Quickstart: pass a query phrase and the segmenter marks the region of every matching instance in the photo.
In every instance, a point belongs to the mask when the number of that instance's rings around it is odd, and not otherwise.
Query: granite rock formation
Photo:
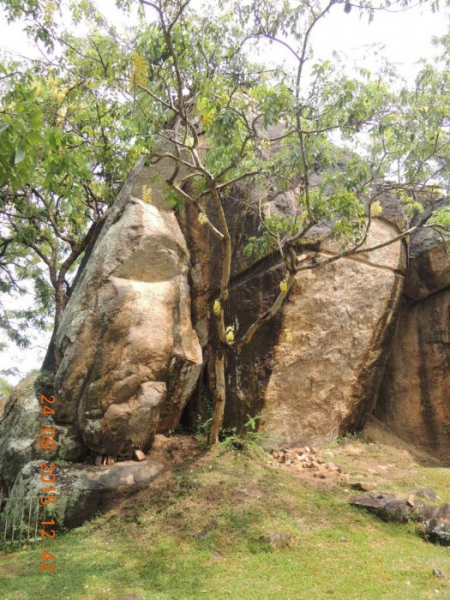
[[[322,268],[298,274],[295,286],[285,307],[269,324],[262,327],[248,346],[228,354],[228,403],[225,416],[225,426],[241,428],[250,415],[263,411],[264,418],[261,429],[273,442],[285,445],[318,444],[333,439],[349,430],[361,428],[373,408],[401,297],[406,269],[406,246],[398,242],[374,252],[341,260]],[[254,319],[268,309],[276,296],[283,274],[278,255],[270,255],[251,262],[242,251],[249,237],[256,234],[258,223],[245,196],[252,192],[240,189],[226,206],[235,250],[228,314],[228,318],[238,334],[247,329]],[[210,367],[205,375],[205,387],[214,381],[212,340],[215,334],[210,311],[218,286],[217,275],[220,271],[220,249],[210,250],[215,241],[202,235],[199,226],[188,228],[185,221],[193,222],[188,209],[183,226],[192,257],[194,322]],[[383,202],[387,218],[375,219],[368,245],[376,245],[397,236],[405,222],[394,198],[390,197]],[[298,251],[320,257],[336,252],[335,245],[327,241],[327,228],[316,228]],[[272,210],[290,211],[290,195],[278,195]],[[195,411],[200,410],[196,399]]]
[[[142,462],[124,461],[110,466],[96,467],[89,465],[74,465],[58,466],[56,490],[55,494],[56,500],[52,506],[52,515],[58,526],[70,528],[78,527],[91,518],[107,503],[110,495],[113,499],[117,491],[134,490],[138,486],[151,482],[163,469],[163,465],[156,461],[146,460]],[[11,491],[4,510],[10,525],[16,519],[19,523],[20,515],[22,508],[21,502],[16,500],[29,497],[36,498],[42,496],[42,483],[40,477],[42,473],[41,460],[36,460],[26,464],[20,472]]]
[[[314,445],[330,441],[348,431],[361,429],[374,406],[402,292],[405,267],[405,254],[400,242],[369,254],[341,260],[318,269],[297,274],[295,287],[285,308],[282,325],[282,332],[274,354],[274,366],[268,382],[264,402],[266,416],[263,429],[281,442],[295,445],[308,443]],[[382,220],[375,222],[368,243],[374,245],[397,235],[397,230],[390,224]]]
[[[173,212],[162,208],[157,186],[152,184],[153,202],[149,204],[142,201],[144,185],[150,186],[149,170],[141,161],[135,168],[113,206],[85,268],[78,280],[56,335],[56,348],[61,360],[55,379],[55,393],[58,400],[57,422],[76,424],[87,447],[96,455],[129,456],[134,448],[149,449],[159,424],[162,431],[176,428],[184,407],[196,384],[202,363],[201,349],[191,323],[189,286],[188,282],[189,256],[186,244]]]
[[[0,403],[0,485],[8,488],[12,486],[19,472],[28,462],[42,457],[42,450],[40,446],[41,416],[42,407],[38,399],[35,389],[36,376],[32,374],[24,379],[9,396]],[[54,429],[56,446],[51,450],[46,450],[46,459],[53,460],[58,459],[76,462],[86,456],[86,448],[76,428],[72,425],[57,425],[50,415],[46,419],[46,425]]]
[[[377,417],[385,423],[402,438],[450,461],[450,433],[448,429],[450,422],[450,258],[443,238],[432,232],[424,231],[415,235],[411,241],[411,256],[397,331],[388,358],[376,412]]]

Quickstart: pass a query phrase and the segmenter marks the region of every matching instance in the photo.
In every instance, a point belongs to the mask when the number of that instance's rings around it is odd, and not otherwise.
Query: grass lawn
[[[387,523],[348,505],[349,492],[344,481],[332,489],[318,490],[286,471],[270,467],[263,458],[217,449],[202,455],[192,463],[166,473],[148,487],[118,500],[115,506],[83,527],[58,536],[53,549],[57,564],[55,573],[40,573],[40,547],[0,555],[0,599],[5,600],[116,600],[134,594],[142,600],[182,600],[186,599],[281,600],[410,600],[432,598],[450,599],[450,548],[432,545],[421,538],[415,524],[400,525]],[[383,490],[406,491],[416,484],[432,486],[444,501],[450,501],[449,470],[437,467],[423,467],[411,460],[406,464],[399,451],[388,451],[395,478],[390,478],[382,472]],[[333,459],[358,475],[363,471],[361,456],[354,459],[343,449],[332,447]],[[385,447],[359,443],[368,459],[379,465],[386,461]],[[287,547],[276,549],[261,537],[273,533],[288,533],[292,537]],[[442,571],[446,579],[439,579],[433,573],[434,568]]]

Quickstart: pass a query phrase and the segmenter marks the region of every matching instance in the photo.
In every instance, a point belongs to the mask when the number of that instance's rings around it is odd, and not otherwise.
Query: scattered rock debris
[[[286,469],[300,473],[307,473],[320,479],[325,479],[329,477],[338,477],[344,475],[341,468],[334,463],[325,461],[318,453],[316,449],[307,446],[289,449],[281,449],[272,451],[269,461],[270,465],[280,466]]]

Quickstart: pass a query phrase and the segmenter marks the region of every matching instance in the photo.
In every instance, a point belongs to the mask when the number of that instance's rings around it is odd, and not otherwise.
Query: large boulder
[[[0,482],[7,486],[12,486],[17,475],[23,466],[29,461],[37,457],[39,450],[40,408],[34,388],[35,376],[27,376],[9,396],[2,401],[2,408],[0,416]]]
[[[35,390],[36,374],[31,374],[19,383],[13,391],[0,405],[0,484],[7,488],[12,486],[19,472],[29,461],[43,457],[43,451],[40,445],[42,422],[42,407]],[[45,419],[45,425],[55,429],[55,448],[45,451],[45,457],[50,460],[58,459],[69,461],[78,461],[86,455],[86,448],[76,428],[70,425],[57,425],[50,414]]]
[[[422,531],[426,538],[433,542],[446,546],[450,545],[450,504],[446,503],[438,506],[428,505],[411,494],[407,499],[397,498],[390,494],[379,492],[374,492],[357,496],[350,499],[350,504],[367,510],[375,514],[385,521],[392,521],[401,523],[413,520],[421,522],[424,525]]]
[[[189,286],[188,282],[189,256],[185,241],[173,212],[163,206],[161,192],[162,182],[154,183],[155,170],[150,169],[141,161],[134,169],[115,202],[87,263],[77,282],[56,335],[56,348],[61,358],[55,381],[55,390],[58,401],[57,422],[76,424],[87,446],[93,453],[120,456],[129,456],[134,448],[149,449],[159,424],[162,431],[177,427],[184,406],[196,384],[202,363],[201,347],[191,323]],[[144,186],[152,187],[153,204],[143,202],[150,192]]]
[[[431,453],[437,453],[442,459],[450,461],[450,436],[447,428],[450,424],[450,325],[449,321],[450,307],[450,290],[439,292],[417,303],[405,300],[403,302],[398,327],[386,366],[375,415],[399,436]]]
[[[404,243],[396,242],[374,252],[340,260],[320,268],[299,273],[287,303],[270,323],[260,328],[249,345],[227,355],[227,400],[224,423],[226,427],[242,427],[250,416],[265,411],[261,429],[273,442],[290,445],[316,444],[328,441],[348,431],[361,428],[373,408],[401,297],[406,266],[406,248]],[[279,290],[279,284],[284,275],[278,254],[263,256],[256,260],[246,256],[244,249],[250,237],[258,234],[259,219],[254,209],[253,191],[243,188],[235,190],[225,206],[234,248],[230,300],[225,310],[227,325],[233,325],[238,336],[271,306]],[[193,306],[194,322],[208,361],[203,383],[207,389],[214,381],[214,350],[215,322],[211,308],[217,294],[221,255],[214,238],[201,230],[187,206],[182,223],[193,261]],[[374,219],[368,246],[387,242],[398,235],[405,223],[397,200],[391,196],[382,199],[386,218]],[[329,228],[324,225],[311,231],[298,252],[321,259],[337,253],[337,246],[329,240]],[[265,210],[291,212],[293,203],[290,191],[275,198]],[[202,399],[210,400],[207,394],[197,394],[194,410],[199,411]]]
[[[116,463],[112,466],[98,467],[86,465],[71,465],[63,466],[57,465],[54,471],[42,471],[42,463],[40,460],[27,463],[20,472],[3,509],[0,520],[4,530],[10,528],[22,518],[24,524],[32,521],[32,529],[34,529],[36,512],[35,508],[42,496],[51,496],[56,500],[52,503],[47,499],[47,514],[51,514],[58,526],[69,528],[78,527],[91,518],[100,510],[106,502],[118,492],[151,482],[163,469],[163,465],[157,461],[147,460],[140,462],[125,461]],[[42,482],[40,477],[44,474],[53,474],[55,478],[52,485],[56,490],[46,493],[41,490],[49,485]]]
[[[426,298],[430,295],[445,289],[450,286],[450,269],[449,248],[446,241],[441,234],[436,231],[429,229],[423,229],[415,233],[411,239],[410,250],[410,258],[407,278],[405,284],[405,288],[404,292],[406,296],[414,300],[418,301]]]
[[[376,416],[388,425],[390,429],[407,441],[413,443],[445,460],[450,462],[450,394],[450,320],[450,257],[447,252],[445,243],[440,235],[428,231],[415,235],[411,242],[412,254],[405,287],[405,297],[402,303],[397,330],[387,362],[376,410]]]
[[[373,408],[390,341],[402,291],[405,266],[405,252],[401,243],[397,242],[375,252],[337,261],[315,270],[300,272],[296,278],[296,284],[285,307],[280,337],[274,352],[273,367],[266,389],[263,406],[266,414],[263,429],[274,441],[288,445],[317,444],[332,440],[348,431],[361,429]],[[373,245],[390,239],[398,234],[398,230],[386,221],[378,220],[374,224],[368,244]]]

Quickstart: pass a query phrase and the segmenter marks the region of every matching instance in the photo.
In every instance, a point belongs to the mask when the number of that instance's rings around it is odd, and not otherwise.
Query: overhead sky
[[[377,60],[376,49],[371,45],[376,44],[379,52],[398,65],[400,73],[409,83],[413,83],[418,69],[418,60],[423,57],[431,59],[436,52],[431,43],[433,36],[439,37],[448,30],[449,12],[432,13],[426,5],[422,8],[416,7],[403,12],[377,13],[373,22],[369,24],[367,18],[361,19],[354,8],[349,15],[344,13],[342,5],[337,5],[328,18],[324,19],[318,27],[312,40],[316,58],[325,59],[335,50],[343,52],[350,64],[356,60],[361,60],[370,68],[374,68]],[[19,376],[8,378],[14,382],[31,370],[40,367],[48,340],[49,335],[30,331],[30,335],[34,336],[33,348],[28,350],[20,350],[10,345],[6,351],[0,352],[0,370],[13,367],[18,368]],[[0,13],[0,50],[11,52],[28,57],[36,56],[36,49],[28,41],[23,29],[24,23],[7,24],[4,14]],[[124,23],[123,15],[116,9],[114,0],[98,0],[98,6],[102,13],[118,26]],[[272,47],[273,52],[283,52]]]

